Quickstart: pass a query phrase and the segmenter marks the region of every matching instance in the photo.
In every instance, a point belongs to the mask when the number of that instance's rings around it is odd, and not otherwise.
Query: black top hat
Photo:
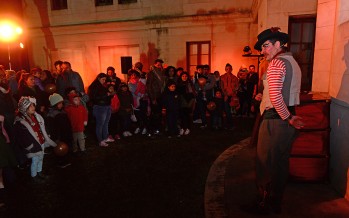
[[[270,39],[276,39],[281,42],[282,45],[286,44],[288,41],[288,34],[281,32],[279,27],[273,27],[269,29],[267,29],[265,30],[258,35],[258,40],[254,46],[254,49],[261,51],[261,47],[265,41],[269,40]]]

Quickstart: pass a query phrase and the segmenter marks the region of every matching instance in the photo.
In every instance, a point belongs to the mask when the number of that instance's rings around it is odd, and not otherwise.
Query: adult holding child
[[[105,73],[99,73],[96,78],[91,84],[88,89],[88,94],[91,101],[93,105],[93,115],[96,120],[96,136],[100,147],[106,147],[108,146],[107,142],[114,142],[114,139],[108,137],[109,135],[109,123],[111,116],[111,100],[114,94],[109,92],[106,86],[106,82],[107,76]]]

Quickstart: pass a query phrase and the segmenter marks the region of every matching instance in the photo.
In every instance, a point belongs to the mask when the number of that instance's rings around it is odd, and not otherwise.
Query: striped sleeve
[[[282,61],[278,59],[273,59],[270,63],[268,67],[267,74],[267,82],[268,80],[270,99],[272,104],[277,112],[280,116],[282,120],[285,120],[288,116],[289,118],[290,113],[288,110],[287,106],[283,100],[282,91],[283,84],[286,72],[286,67],[283,61]]]

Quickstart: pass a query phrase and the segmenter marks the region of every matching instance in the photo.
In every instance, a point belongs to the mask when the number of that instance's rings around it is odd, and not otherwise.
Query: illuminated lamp
[[[10,47],[10,43],[13,42],[18,39],[19,35],[20,35],[23,33],[23,29],[13,22],[8,20],[4,20],[0,21],[0,40],[8,44],[8,53],[9,65],[9,69],[12,70],[11,67],[11,58]]]

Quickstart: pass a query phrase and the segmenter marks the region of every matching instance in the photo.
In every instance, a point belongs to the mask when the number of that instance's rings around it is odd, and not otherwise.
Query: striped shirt
[[[267,79],[269,86],[269,92],[270,100],[273,106],[277,112],[283,120],[290,116],[290,113],[285,102],[284,101],[282,94],[283,83],[285,78],[286,72],[286,67],[284,61],[283,61],[279,59],[273,59],[269,64],[267,71]]]

